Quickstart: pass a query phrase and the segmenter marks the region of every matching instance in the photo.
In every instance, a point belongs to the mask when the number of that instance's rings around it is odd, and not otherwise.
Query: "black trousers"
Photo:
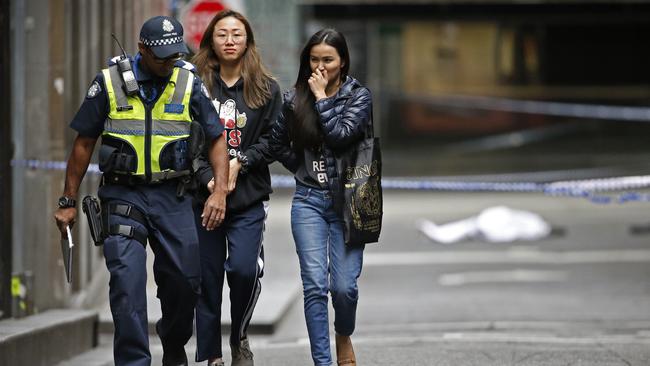
[[[199,240],[202,283],[200,296],[196,308],[197,349],[196,360],[198,362],[211,358],[222,357],[221,310],[223,283],[226,276],[230,290],[231,320],[230,344],[238,345],[241,339],[245,337],[252,314],[261,290],[260,278],[263,274],[263,236],[266,214],[265,203],[259,202],[241,212],[229,212],[221,226],[212,231],[206,231],[201,225],[202,204],[194,204],[196,224]]]

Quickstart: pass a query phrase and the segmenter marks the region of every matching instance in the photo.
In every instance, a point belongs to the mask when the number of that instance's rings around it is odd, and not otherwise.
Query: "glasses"
[[[162,64],[176,62],[183,59],[186,56],[182,53],[180,53],[174,54],[166,58],[159,58],[155,55],[151,49],[147,48],[148,51],[152,57],[154,62],[158,64]]]
[[[229,38],[233,41],[231,42],[235,44],[240,44],[246,40],[246,35],[244,34],[240,34],[236,33],[236,34],[219,33],[215,35],[215,40],[220,44],[225,44]]]

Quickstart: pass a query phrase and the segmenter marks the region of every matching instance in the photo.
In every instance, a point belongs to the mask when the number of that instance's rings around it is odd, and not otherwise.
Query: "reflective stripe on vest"
[[[132,146],[137,155],[137,166],[135,175],[145,175],[145,154],[151,153],[151,173],[161,173],[160,162],[162,149],[170,143],[188,138],[190,133],[190,101],[194,74],[190,71],[179,67],[175,67],[169,81],[151,111],[152,122],[151,137],[151,152],[145,152],[145,129],[146,107],[139,96],[128,97],[122,87],[122,81],[116,64],[103,71],[106,89],[109,97],[110,111],[104,125],[103,135],[119,139]]]

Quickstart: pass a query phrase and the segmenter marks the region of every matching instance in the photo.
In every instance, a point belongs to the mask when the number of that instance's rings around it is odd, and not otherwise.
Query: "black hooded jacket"
[[[241,211],[262,200],[268,200],[269,195],[272,191],[268,165],[275,160],[270,151],[269,141],[272,125],[276,119],[282,104],[280,88],[275,81],[271,81],[271,97],[265,105],[256,109],[252,109],[247,106],[244,100],[243,80],[241,77],[233,86],[228,87],[216,72],[211,94],[213,102],[219,114],[221,122],[224,126],[229,157],[234,159],[237,150],[247,157],[248,165],[247,169],[241,171],[237,179],[235,190],[227,196],[227,211]],[[207,148],[199,159],[199,167],[195,175],[199,186],[195,197],[203,203],[208,196],[207,184],[214,177],[207,157]]]

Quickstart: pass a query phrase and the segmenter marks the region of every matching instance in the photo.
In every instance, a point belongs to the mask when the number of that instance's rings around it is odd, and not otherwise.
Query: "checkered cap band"
[[[170,45],[179,43],[183,42],[183,37],[179,36],[178,37],[174,37],[162,39],[154,40],[149,40],[142,38],[140,40],[145,46],[150,47],[159,46]]]

